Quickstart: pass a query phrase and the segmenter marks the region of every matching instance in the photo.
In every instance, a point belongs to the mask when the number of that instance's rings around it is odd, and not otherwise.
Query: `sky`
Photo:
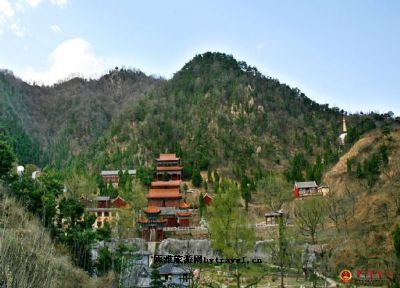
[[[27,81],[50,85],[74,75],[97,78],[115,66],[138,69],[149,75],[161,76],[168,79],[195,55],[209,51],[227,53],[256,67],[263,74],[299,89],[312,99],[322,104],[327,103],[350,112],[371,111],[383,113],[391,110],[400,117],[400,1],[394,0],[345,0],[325,1],[309,0],[244,1],[201,0],[139,1],[127,0],[113,1],[97,0],[0,0],[0,68],[13,71],[15,75]]]

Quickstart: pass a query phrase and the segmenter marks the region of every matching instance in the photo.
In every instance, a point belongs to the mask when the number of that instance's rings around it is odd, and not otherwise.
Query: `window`
[[[104,216],[107,217],[109,216],[109,212],[104,212]]]
[[[97,227],[101,227],[101,223],[102,225],[101,221],[97,221]]]
[[[100,217],[102,216],[102,212],[97,212],[97,216]]]

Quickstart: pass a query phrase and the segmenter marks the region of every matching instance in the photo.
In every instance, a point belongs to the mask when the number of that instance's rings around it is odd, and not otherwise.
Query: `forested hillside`
[[[209,167],[224,167],[230,171],[236,172],[249,168],[255,171],[259,168],[288,168],[289,161],[298,152],[309,152],[314,156],[333,150],[341,118],[338,110],[319,105],[308,98],[297,89],[293,89],[277,80],[263,76],[256,69],[242,62],[237,62],[232,56],[216,53],[207,53],[197,56],[188,63],[168,81],[153,91],[149,95],[133,105],[112,123],[111,128],[106,135],[94,148],[90,159],[96,158],[97,167],[123,166],[148,162],[159,152],[176,152],[185,159],[187,175],[191,168],[207,169]]]
[[[87,80],[76,78],[49,87],[30,85],[15,77],[10,72],[4,71],[0,73],[0,123],[1,135],[7,139],[11,144],[24,163],[32,163],[42,165],[49,164],[62,167],[69,163],[72,156],[80,153],[97,140],[108,127],[112,118],[119,113],[122,108],[137,100],[142,98],[161,81],[147,76],[141,72],[122,69],[116,69],[97,80]]]
[[[225,54],[208,52],[194,57],[168,81],[148,77],[140,72],[116,68],[98,80],[87,80],[75,78],[51,87],[44,87],[27,84],[5,71],[0,74],[0,135],[12,145],[21,162],[64,167],[74,163],[74,167],[91,170],[95,175],[100,169],[147,166],[159,152],[175,152],[185,160],[184,174],[190,178],[194,170],[221,169],[229,175],[239,177],[245,174],[256,175],[266,170],[285,171],[287,178],[300,180],[304,178],[320,180],[324,169],[338,160],[337,138],[341,128],[342,115],[347,113],[336,107],[317,104],[296,88],[292,88],[270,77],[262,75],[258,70]],[[350,128],[348,137],[349,147],[364,133],[386,121],[384,115],[372,114],[347,115],[347,120]]]

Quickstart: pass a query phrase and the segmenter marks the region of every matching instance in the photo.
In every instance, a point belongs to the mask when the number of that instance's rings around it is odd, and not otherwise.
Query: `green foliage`
[[[64,219],[70,225],[76,225],[76,224],[84,212],[84,206],[75,199],[71,198],[62,198],[60,202],[59,203],[60,219]]]
[[[245,213],[242,213],[239,207],[240,199],[240,191],[235,183],[227,181],[222,181],[221,186],[221,192],[214,197],[209,214],[209,229],[212,247],[215,251],[228,258],[241,258],[254,248],[255,240],[255,232],[252,226],[248,225],[251,223],[248,217]],[[241,275],[240,270],[240,264],[236,264],[235,267],[236,272],[235,274],[237,287],[240,287],[240,279]]]
[[[104,247],[98,250],[98,257],[96,265],[97,274],[100,276],[101,276],[105,274],[112,269],[112,255],[108,248],[109,247]]]
[[[348,130],[348,132],[346,138],[346,144],[349,148],[350,147],[365,133],[372,130],[372,129],[376,128],[375,120],[371,117],[367,116],[367,117],[360,119],[359,123],[354,123]]]
[[[254,231],[248,224],[250,223],[248,217],[242,213],[241,213],[239,208],[240,192],[234,183],[227,182],[222,187],[222,193],[217,194],[214,198],[209,214],[209,224],[212,244],[213,248],[221,252],[225,257],[240,258],[253,248],[255,237]]]
[[[266,203],[268,207],[272,211],[277,211],[281,209],[283,204],[291,200],[292,198],[291,188],[291,184],[285,180],[282,176],[271,173],[270,173],[259,180],[257,185],[257,189],[262,198]]]
[[[147,167],[141,166],[137,168],[137,174],[136,176],[144,186],[150,186],[152,180],[155,174],[155,167],[151,166]]]
[[[102,241],[109,241],[111,238],[111,227],[109,223],[107,222],[105,222],[103,227],[101,227],[96,230],[97,234],[96,236],[97,240]]]
[[[201,187],[202,181],[203,181],[202,177],[200,173],[200,169],[196,167],[193,171],[192,179],[190,180],[192,180],[192,184],[196,187]]]
[[[327,139],[330,151],[334,151],[335,143],[338,133],[337,121],[340,117],[340,109],[332,109],[325,105],[319,105],[299,91],[268,77],[263,76],[254,68],[243,62],[236,61],[232,56],[219,53],[206,53],[197,56],[174,75],[172,79],[161,84],[162,89],[155,90],[122,111],[119,117],[114,118],[110,129],[86,155],[87,162],[92,163],[94,169],[100,170],[106,165],[130,165],[141,166],[151,163],[160,151],[176,152],[183,160],[183,175],[185,179],[191,179],[196,169],[211,171],[210,167],[225,167],[232,171],[239,171],[235,174],[239,182],[244,170],[248,176],[254,176],[256,167],[266,168],[272,165],[285,165],[293,159],[289,151],[294,151],[298,154],[324,154],[320,147],[322,139]],[[298,142],[293,138],[296,133],[305,136]],[[335,152],[330,152],[328,156],[335,160]],[[316,179],[321,173],[316,168]],[[306,167],[301,171],[304,178]],[[291,176],[297,178],[299,172]]]
[[[351,165],[349,163],[348,165],[352,166],[355,161],[357,163],[356,170],[355,176],[359,179],[363,179],[367,180],[368,187],[373,187],[379,179],[382,169],[387,167],[389,160],[389,153],[390,155],[389,148],[385,145],[381,145],[377,152],[370,153],[368,157],[362,162],[358,162],[354,159],[351,159]],[[349,172],[349,167],[347,173],[351,174],[351,169]]]
[[[305,157],[303,153],[299,153],[294,156],[290,170],[285,171],[285,175],[288,181],[292,182],[297,181],[304,181],[303,170],[305,170],[309,165],[309,164]]]
[[[14,161],[15,161],[15,157],[11,149],[8,144],[2,141],[0,141],[0,178],[4,177],[11,169]]]
[[[205,212],[207,207],[203,197],[203,194],[200,194],[198,198],[199,204],[199,212],[200,218],[203,217],[204,213]]]
[[[250,181],[248,177],[244,175],[245,176],[242,176],[240,187],[241,187],[241,195],[245,202],[245,208],[247,212],[248,210],[248,204],[251,200],[251,187]]]
[[[151,273],[151,278],[150,287],[153,288],[157,288],[164,287],[164,282],[161,278],[161,276],[158,270],[157,269],[153,269]]]

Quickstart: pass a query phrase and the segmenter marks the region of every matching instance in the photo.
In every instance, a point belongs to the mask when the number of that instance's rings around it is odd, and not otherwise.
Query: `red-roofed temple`
[[[161,241],[163,238],[163,227],[175,227],[190,226],[191,212],[188,211],[190,205],[182,201],[181,184],[181,173],[182,169],[180,159],[174,154],[160,154],[159,158],[156,159],[157,170],[156,181],[152,182],[147,196],[148,202],[148,207],[144,210],[146,217],[139,220],[142,232],[142,238],[148,241]],[[166,178],[170,179],[167,182]]]

